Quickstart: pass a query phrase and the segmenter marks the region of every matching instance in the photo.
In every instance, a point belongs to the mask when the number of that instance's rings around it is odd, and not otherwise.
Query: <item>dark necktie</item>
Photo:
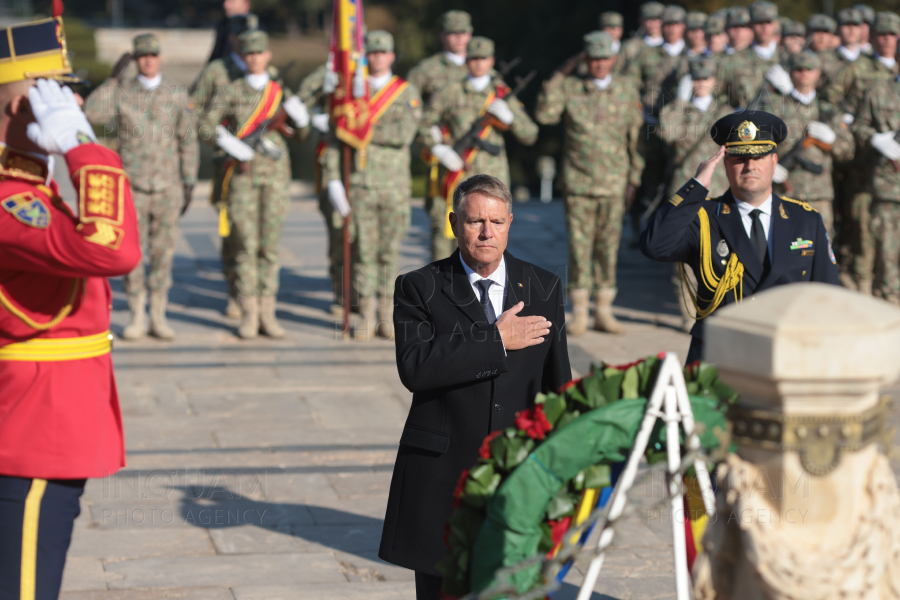
[[[480,303],[489,324],[495,323],[497,317],[490,299],[488,291],[490,287],[494,282],[488,279],[482,279],[474,283],[480,289]]]
[[[767,253],[767,240],[763,226],[760,219],[762,211],[758,209],[754,209],[750,213],[752,223],[750,235],[750,238],[761,264],[765,264],[765,260]]]

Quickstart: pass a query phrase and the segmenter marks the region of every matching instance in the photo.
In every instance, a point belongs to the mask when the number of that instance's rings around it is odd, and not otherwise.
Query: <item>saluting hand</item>
[[[502,313],[496,323],[501,335],[504,346],[507,351],[516,350],[540,344],[544,341],[544,336],[549,335],[551,323],[542,316],[517,317],[518,313],[524,308],[524,302],[520,302]]]
[[[577,66],[580,63],[585,60],[587,54],[583,51],[566,60],[557,70],[564,75],[568,76]]]
[[[711,185],[713,176],[715,169],[725,156],[725,147],[721,146],[716,154],[712,157],[701,163],[696,173],[695,177],[705,188],[709,189]]]

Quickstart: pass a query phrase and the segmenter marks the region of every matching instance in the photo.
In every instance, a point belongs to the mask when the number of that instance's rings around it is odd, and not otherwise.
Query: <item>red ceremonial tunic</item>
[[[138,264],[141,254],[130,186],[117,154],[97,144],[82,144],[66,154],[65,159],[80,201],[77,218],[59,198],[55,182],[45,187],[46,165],[10,147],[0,147],[0,475],[47,479],[75,479],[108,476],[125,465],[123,429],[110,353],[105,351],[94,357],[62,360],[32,360],[10,359],[17,347],[49,353],[67,349],[61,339],[97,336],[104,344],[110,323],[111,291],[106,277],[127,274]]]

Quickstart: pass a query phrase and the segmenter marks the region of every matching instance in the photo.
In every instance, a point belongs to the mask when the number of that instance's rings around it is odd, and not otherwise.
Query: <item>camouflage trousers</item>
[[[377,295],[384,299],[393,298],[394,281],[399,271],[399,257],[401,244],[410,227],[411,214],[409,189],[387,189],[373,190],[362,188],[351,190],[353,197],[353,217],[355,236],[353,266],[356,290],[361,298],[373,298]]]
[[[624,199],[617,197],[566,196],[565,207],[569,246],[569,289],[599,289],[616,287],[616,265],[624,211]]]
[[[137,190],[132,191],[137,217],[140,240],[145,257],[149,258],[149,272],[143,260],[124,279],[124,290],[130,296],[135,296],[147,289],[151,292],[166,292],[172,287],[172,267],[179,234],[178,221],[184,198],[180,181],[162,192],[144,192]]]
[[[235,265],[235,279],[237,294],[241,297],[264,296],[276,296],[279,285],[279,266],[278,259],[279,245],[285,220],[290,206],[288,190],[289,178],[255,176],[252,171],[243,174],[236,170],[231,178],[228,197],[228,209],[231,232],[234,237]]]
[[[448,257],[453,253],[457,246],[457,242],[455,238],[447,238],[445,235],[445,230],[447,218],[447,205],[445,199],[439,196],[433,198],[425,196],[425,209],[429,216],[431,227],[431,243],[432,261],[437,261]]]
[[[329,276],[331,280],[334,298],[333,303],[337,305],[342,305],[343,271],[343,219],[334,208],[328,198],[327,191],[322,190],[319,194],[319,208],[324,220],[327,232],[327,255],[329,263]]]
[[[874,295],[900,306],[900,203],[889,201],[880,201],[876,199],[872,206],[871,228],[874,239],[875,257],[874,266],[873,291]]]
[[[236,286],[235,263],[235,257],[236,251],[234,230],[232,229],[229,235],[221,239],[221,259],[223,275],[226,281],[229,297],[237,298]],[[222,186],[225,169],[225,160],[221,158],[214,158],[214,175],[212,189],[211,203],[216,207],[221,198]]]
[[[835,208],[838,214],[839,230],[835,241],[840,279],[843,286],[868,294],[872,294],[872,281],[875,257],[875,244],[872,233],[872,195],[864,189],[864,168],[860,165],[852,165],[856,168],[841,169],[841,177],[836,188]]]

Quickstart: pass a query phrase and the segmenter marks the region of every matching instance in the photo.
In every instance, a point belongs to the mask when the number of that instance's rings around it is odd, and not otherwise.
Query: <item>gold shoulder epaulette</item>
[[[779,197],[784,201],[790,202],[802,206],[804,210],[814,212],[819,212],[813,208],[810,204],[804,201],[801,201],[790,198],[783,196]]]
[[[680,195],[676,194],[669,199],[669,203],[677,207],[683,200],[683,199]]]

